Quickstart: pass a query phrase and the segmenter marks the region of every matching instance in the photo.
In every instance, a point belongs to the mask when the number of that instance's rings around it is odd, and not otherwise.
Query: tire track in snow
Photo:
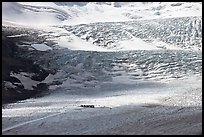
[[[18,124],[4,129],[3,128],[2,133],[13,129],[27,124],[38,121],[51,117],[53,117],[67,112],[61,112],[59,113],[58,113],[50,115],[37,119],[32,120]]]

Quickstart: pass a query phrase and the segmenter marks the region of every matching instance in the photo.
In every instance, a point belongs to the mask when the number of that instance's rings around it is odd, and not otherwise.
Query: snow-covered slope
[[[44,34],[46,38],[55,41],[58,46],[67,48],[73,50],[84,50],[107,51],[132,50],[149,50],[172,49],[177,49],[202,50],[202,3],[176,2],[146,2],[148,3],[140,2],[132,2],[128,3],[124,2],[58,2],[54,3],[50,2],[2,2],[2,25],[10,25],[15,24],[27,26],[34,26],[49,32]]]
[[[202,3],[196,2],[198,3],[188,2],[149,2],[145,3],[131,3],[124,6],[125,11],[123,14],[133,19],[159,19],[164,18],[179,17],[183,17],[198,16],[202,16]]]
[[[24,25],[30,26],[47,25],[59,24],[60,22],[61,21],[67,18],[67,17],[66,13],[55,8],[42,6],[33,6],[23,5],[19,3],[13,2],[3,2],[2,5],[2,16],[3,24],[7,22]]]
[[[13,2],[7,3],[9,2],[3,2],[2,9],[2,16],[4,21],[11,21],[16,23],[34,25],[48,25],[58,23],[62,23],[65,25],[90,23],[99,22],[113,22],[143,19],[168,18],[174,17],[195,16],[202,16],[202,3],[176,2],[149,2],[151,3],[134,2],[130,3],[126,2],[54,2],[56,3],[48,2]]]
[[[104,47],[108,49],[123,50],[135,50],[142,49],[140,50],[165,49],[180,49],[185,50],[183,49],[196,50],[202,50],[202,18],[198,17],[184,17],[180,18],[160,19],[155,19],[150,21],[148,20],[144,20],[129,22],[105,23],[101,23],[85,24],[73,26],[65,26],[66,29],[82,39],[91,43],[98,46]]]

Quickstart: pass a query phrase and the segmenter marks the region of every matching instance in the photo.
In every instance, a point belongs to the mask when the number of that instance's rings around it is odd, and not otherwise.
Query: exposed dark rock
[[[41,90],[47,90],[48,88],[47,84],[45,83],[39,83],[38,85],[37,83],[37,88]]]
[[[60,85],[64,82],[57,81],[53,81],[51,85]]]
[[[2,27],[2,104],[7,103],[15,102],[16,101],[25,99],[36,96],[44,91],[47,91],[48,87],[45,83],[41,83],[39,84],[31,90],[25,89],[23,85],[19,79],[13,76],[10,76],[11,72],[14,73],[18,74],[22,72],[32,75],[25,75],[25,77],[29,77],[31,79],[39,82],[44,80],[49,74],[49,72],[43,68],[38,64],[37,64],[32,60],[31,59],[26,57],[26,53],[33,52],[35,58],[38,52],[39,51],[30,51],[26,49],[19,48],[16,44],[20,41],[43,41],[37,37],[37,33],[32,31],[21,28],[7,27]],[[21,33],[19,34],[25,33],[29,34],[29,37],[11,38],[6,36],[13,35],[18,35],[19,33]],[[15,88],[5,86],[5,81],[9,82],[13,84]],[[21,56],[21,55],[25,55],[25,56]]]
[[[22,82],[18,79],[14,77],[10,76],[6,78],[5,77],[5,81],[9,81],[13,83],[13,82],[20,83]]]
[[[41,81],[45,79],[49,74],[49,73],[44,70],[43,70],[39,72],[35,75],[31,77],[31,79],[37,81]],[[40,69],[39,68],[39,70],[40,70]]]
[[[2,89],[2,105],[8,103],[16,102],[17,101],[26,99],[34,96],[38,94],[40,94],[40,90],[34,90],[36,91],[30,90],[29,90],[22,88],[12,88],[6,89],[5,87],[3,88]]]

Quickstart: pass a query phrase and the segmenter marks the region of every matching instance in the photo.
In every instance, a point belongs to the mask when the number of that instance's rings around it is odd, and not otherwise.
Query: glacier
[[[2,65],[2,95],[5,102],[2,102],[2,134],[24,134],[95,135],[121,135],[125,134],[144,135],[178,135],[193,135],[202,134],[202,2],[196,2],[2,2]],[[95,108],[82,108],[81,105],[91,105]]]

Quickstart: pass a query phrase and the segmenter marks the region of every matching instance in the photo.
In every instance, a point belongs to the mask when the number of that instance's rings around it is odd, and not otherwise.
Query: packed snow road
[[[68,134],[202,134],[202,98],[201,79],[197,78],[171,81],[166,86],[161,88],[160,86],[148,88],[149,83],[142,88],[137,88],[127,91],[121,91],[114,95],[102,96],[97,95],[93,96],[85,95],[84,91],[80,92],[84,95],[73,95],[66,93],[62,90],[56,91],[59,93],[48,95],[40,98],[30,99],[9,105],[2,110],[2,134],[62,134],[60,135]],[[95,105],[95,108],[84,108],[79,106],[82,104],[90,104]],[[138,92],[144,92],[139,94]]]

